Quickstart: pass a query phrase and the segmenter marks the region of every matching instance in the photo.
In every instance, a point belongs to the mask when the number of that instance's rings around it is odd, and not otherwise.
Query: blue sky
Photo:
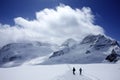
[[[0,0],[0,23],[5,24],[13,25],[15,24],[13,20],[13,19],[17,17],[21,17],[31,19],[31,20],[35,18],[35,12],[42,10],[45,8],[54,8],[60,4],[60,3],[64,3],[63,4],[71,6],[73,8],[79,8],[81,9],[83,7],[90,7],[92,11],[92,12],[95,16],[95,24],[99,25],[104,28],[105,32],[107,35],[120,41],[120,1],[118,0]]]

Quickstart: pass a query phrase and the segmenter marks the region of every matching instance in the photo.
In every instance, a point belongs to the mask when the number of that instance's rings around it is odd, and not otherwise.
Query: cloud
[[[45,9],[38,12],[36,12],[36,17],[34,20],[30,20],[20,17],[18,17],[14,19],[15,25],[13,26],[11,26],[7,24],[3,25],[4,24],[0,24],[0,43],[2,46],[9,43],[13,42],[26,41],[28,40],[33,41],[45,41],[59,44],[63,42],[65,40],[69,38],[73,38],[77,40],[81,40],[84,37],[89,34],[104,34],[104,31],[102,27],[94,24],[94,16],[92,13],[91,9],[88,7],[84,7],[81,9],[74,9],[67,5],[60,5],[53,9],[45,8]]]

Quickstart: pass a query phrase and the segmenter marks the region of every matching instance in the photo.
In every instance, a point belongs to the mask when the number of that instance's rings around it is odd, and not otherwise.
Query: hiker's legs
[[[73,75],[75,75],[75,71],[73,71]]]
[[[80,76],[82,74],[81,70],[80,72]]]

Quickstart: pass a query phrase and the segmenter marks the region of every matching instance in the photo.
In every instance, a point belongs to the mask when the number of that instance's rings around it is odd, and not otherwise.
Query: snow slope
[[[47,43],[35,42],[26,42],[22,43],[13,43],[6,45],[0,49],[0,66],[4,67],[15,66],[20,65],[25,62],[38,57],[42,57],[47,55],[53,52],[53,45]]]
[[[115,62],[119,60],[120,58],[120,47],[119,43],[115,40],[109,38],[103,35],[87,35],[82,41],[82,42],[74,40],[75,39],[69,39],[64,42],[59,48],[55,45],[50,44],[46,43],[38,42],[29,42],[17,43],[13,43],[3,46],[0,50],[0,67],[11,67],[20,65],[25,64],[61,64],[67,64],[65,63],[72,64],[79,64],[96,63],[100,63],[105,62],[105,60],[106,58],[112,62]],[[112,54],[114,52],[117,54]]]
[[[81,64],[70,64],[54,65],[45,65],[31,66],[25,65],[17,67],[7,68],[0,68],[0,80],[120,80],[120,75],[119,77],[120,71],[120,63],[116,64],[83,64],[85,65]],[[72,73],[72,69],[73,65],[75,67],[77,71],[76,70],[76,75],[73,75]],[[80,67],[83,69],[83,72],[81,76],[79,75],[79,71],[78,71]]]
[[[47,60],[42,64],[54,64],[61,63],[59,64],[64,63],[74,63],[72,64],[79,63],[77,64],[82,63],[82,64],[89,63],[101,63],[105,61],[106,57],[112,53],[112,49],[113,50],[115,51],[117,55],[120,55],[120,47],[117,41],[109,38],[103,35],[89,35],[85,37],[82,41],[82,42],[77,41],[70,39],[69,39],[63,43],[61,47],[58,51],[54,52],[53,53],[48,60]],[[116,56],[119,57],[120,57],[120,56]],[[117,59],[119,59],[118,57]]]

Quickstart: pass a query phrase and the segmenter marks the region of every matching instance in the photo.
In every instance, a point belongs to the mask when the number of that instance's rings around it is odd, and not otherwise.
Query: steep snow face
[[[103,35],[88,35],[88,36],[84,38],[82,42],[76,42],[75,40],[71,40],[71,39],[65,42],[63,46],[62,44],[62,49],[59,50],[53,53],[53,55],[51,55],[49,59],[44,62],[43,64],[49,64],[64,63],[99,63],[104,61],[108,55],[110,55],[112,50],[114,49],[118,55],[119,53],[120,55],[120,48],[118,42],[107,37]],[[70,43],[72,42],[72,45]],[[68,45],[67,46],[64,45]],[[69,44],[70,45],[71,45],[70,47]]]
[[[7,45],[0,49],[0,66],[5,66],[3,67],[7,66],[6,67],[19,65],[26,61],[30,60],[37,57],[41,57],[49,54],[53,52],[52,48],[53,46],[47,43],[34,42],[31,42],[27,43],[12,43]]]

